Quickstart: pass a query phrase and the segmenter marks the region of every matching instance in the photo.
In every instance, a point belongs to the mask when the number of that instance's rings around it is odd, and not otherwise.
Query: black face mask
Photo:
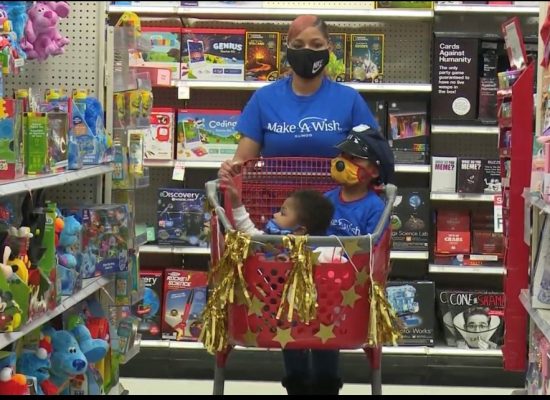
[[[306,79],[311,79],[317,76],[322,72],[329,61],[329,49],[322,50],[300,49],[295,49],[287,48],[287,60],[294,72],[299,76]]]

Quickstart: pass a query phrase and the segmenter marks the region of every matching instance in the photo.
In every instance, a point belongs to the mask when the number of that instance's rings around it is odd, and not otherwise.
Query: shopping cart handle
[[[205,186],[207,198],[210,204],[214,209],[223,226],[227,229],[234,229],[233,225],[227,216],[224,209],[219,202],[218,198],[218,194],[220,189],[220,180],[214,180],[206,182]]]

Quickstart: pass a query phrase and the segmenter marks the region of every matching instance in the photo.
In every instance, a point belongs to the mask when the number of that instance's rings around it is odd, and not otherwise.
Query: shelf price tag
[[[494,198],[494,232],[497,233],[503,233],[503,199],[502,195],[495,195]]]
[[[172,179],[176,181],[184,181],[185,179],[185,162],[183,161],[176,161],[172,176]]]
[[[190,98],[190,89],[186,82],[182,81],[178,82],[178,99],[181,100],[189,100]]]

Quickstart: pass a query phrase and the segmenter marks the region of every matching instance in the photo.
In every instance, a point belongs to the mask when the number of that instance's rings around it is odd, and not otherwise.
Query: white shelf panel
[[[383,354],[388,355],[409,355],[432,356],[451,356],[474,357],[502,357],[502,350],[488,350],[464,349],[445,347],[409,346],[396,346],[394,347],[383,347]],[[150,340],[146,341],[142,341],[141,348],[148,348],[171,349],[188,350],[199,350],[204,349],[202,343],[194,342],[182,342],[155,340]],[[253,347],[249,348],[236,346],[235,349],[241,351],[280,351],[280,349],[269,349]],[[342,353],[365,353],[361,348],[354,350],[341,350]]]
[[[439,5],[435,4],[435,14],[453,13],[460,14],[470,13],[473,14],[509,14],[510,16],[522,14],[538,15],[539,11],[539,7],[528,6],[530,7],[514,6],[500,6],[478,5]]]
[[[194,169],[218,169],[221,167],[222,161],[185,161],[185,168]],[[153,160],[147,160],[143,163],[146,167],[155,168],[175,168],[176,160],[157,161]]]
[[[546,310],[534,309],[531,304],[531,297],[528,289],[523,289],[520,294],[520,300],[522,304],[535,324],[548,340],[550,340],[550,310]]]
[[[479,202],[493,202],[495,194],[471,194],[449,193],[430,193],[430,199],[434,201],[450,201]]]
[[[417,164],[399,164],[395,165],[395,172],[402,173],[430,173],[431,169],[431,165]]]
[[[166,254],[194,255],[210,255],[210,249],[208,248],[191,247],[169,246],[148,245],[144,245],[139,248],[140,253]]]
[[[390,256],[391,260],[428,260],[429,258],[429,253],[427,250],[426,252],[422,251],[391,251]]]
[[[396,83],[363,83],[345,82],[344,85],[351,87],[359,92],[370,93],[430,93],[432,90],[432,84],[418,84]],[[191,89],[210,90],[256,90],[271,83],[268,82],[247,81],[231,82],[202,81],[173,81],[172,86],[186,86]]]
[[[258,8],[206,7],[160,7],[118,6],[110,5],[107,13],[118,14],[128,11],[134,12],[140,14],[159,14],[166,15],[175,14],[190,18],[215,19],[251,19],[255,20],[262,19],[272,20],[277,19],[281,20],[292,19],[299,15],[312,13],[310,9]],[[327,19],[349,20],[366,19],[397,19],[420,20],[433,19],[434,14],[433,10],[381,9],[316,9],[314,14]]]
[[[476,267],[470,266],[459,266],[441,265],[429,264],[429,273],[446,274],[468,274],[491,275],[505,275],[506,271],[504,267],[477,266]]]
[[[450,125],[432,125],[431,130],[432,134],[480,134],[495,135],[499,133],[499,128],[494,126],[472,126]]]
[[[80,170],[62,172],[55,174],[39,176],[28,176],[12,181],[0,181],[0,196],[6,196],[38,189],[62,185],[81,180],[109,173],[113,171],[112,166],[93,166],[91,167],[87,167]]]
[[[7,333],[0,334],[0,350],[12,343],[20,339],[29,333],[40,327],[46,323],[82,301],[108,284],[110,281],[110,277],[100,277],[98,278],[92,278],[84,281],[83,288],[72,296],[66,298],[53,310],[23,326],[21,330],[17,332]]]

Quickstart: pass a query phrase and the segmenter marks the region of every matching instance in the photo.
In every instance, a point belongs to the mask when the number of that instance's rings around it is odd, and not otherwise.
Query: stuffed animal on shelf
[[[36,377],[38,385],[36,395],[58,395],[59,389],[51,380],[49,371],[51,367],[50,357],[52,352],[52,347],[50,341],[43,337],[39,344],[39,348],[35,351],[25,350],[20,356],[17,361],[17,370],[21,373],[28,377]]]
[[[29,390],[27,384],[27,380],[25,376],[21,374],[15,374],[14,372],[16,365],[16,357],[15,353],[11,352],[0,360],[0,395],[29,395]]]
[[[86,373],[88,366],[88,362],[85,355],[81,349],[79,343],[72,332],[64,330],[60,331],[56,331],[51,327],[47,327],[43,329],[44,336],[49,339],[52,345],[51,366],[50,372],[51,380],[56,386],[60,388],[60,394],[65,395],[69,394],[69,384],[71,379],[75,377]]]
[[[62,295],[69,295],[73,294],[80,270],[80,260],[74,253],[74,248],[80,241],[80,234],[82,227],[80,223],[75,216],[66,216],[63,221],[63,228],[60,233],[58,241],[57,253],[58,267],[58,272],[61,283],[61,289]]]
[[[58,30],[58,22],[60,18],[65,18],[69,16],[70,7],[68,3],[63,1],[56,2],[52,1],[38,1],[28,11],[28,19],[24,29],[25,35],[21,43],[22,48],[26,53],[28,59],[36,59],[41,62],[45,60],[51,55],[58,55],[64,53],[64,47],[70,42],[68,38],[62,36]]]

